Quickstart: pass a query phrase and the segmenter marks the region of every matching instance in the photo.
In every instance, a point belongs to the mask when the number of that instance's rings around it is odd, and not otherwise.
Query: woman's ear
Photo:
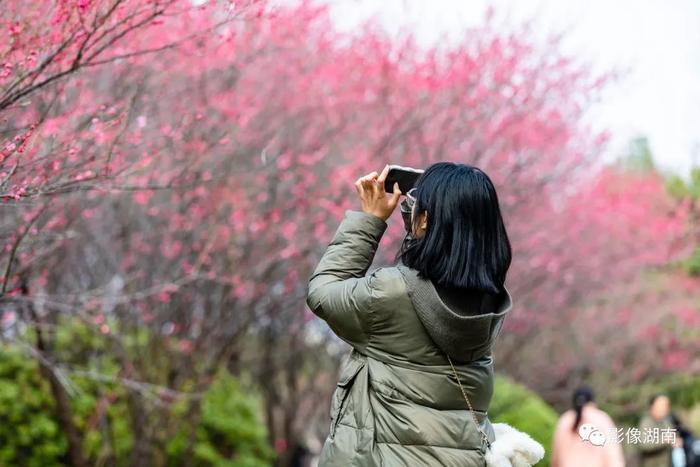
[[[420,228],[424,230],[428,229],[427,228],[427,219],[428,213],[426,210],[421,217],[421,223]]]

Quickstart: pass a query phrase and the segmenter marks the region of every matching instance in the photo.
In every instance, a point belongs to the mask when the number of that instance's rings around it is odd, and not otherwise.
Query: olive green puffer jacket
[[[438,466],[485,467],[485,446],[445,355],[450,355],[482,428],[493,442],[494,433],[486,413],[493,393],[493,365],[492,346],[511,307],[511,296],[507,290],[499,296],[493,312],[477,314],[472,310],[452,308],[443,301],[429,279],[418,277],[417,272],[401,263],[393,267],[379,267],[366,276],[387,223],[382,218],[360,211],[348,210],[309,281],[307,303],[311,310],[326,322],[336,334],[353,348],[343,366],[331,403],[331,420],[330,431],[322,449],[319,467],[384,466]]]

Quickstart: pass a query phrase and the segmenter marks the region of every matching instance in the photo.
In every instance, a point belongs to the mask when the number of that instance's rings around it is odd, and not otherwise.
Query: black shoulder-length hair
[[[428,278],[437,286],[477,289],[489,293],[502,293],[512,255],[511,246],[502,218],[495,186],[485,172],[476,167],[460,163],[438,162],[427,168],[416,182],[413,230],[417,228],[420,214],[428,211],[426,234],[419,238],[407,235],[395,259],[418,271],[419,277]]]
[[[573,410],[575,411],[575,419],[572,428],[573,433],[577,431],[582,419],[582,410],[586,403],[591,402],[595,400],[595,395],[593,390],[589,385],[582,384],[574,391],[572,399]]]

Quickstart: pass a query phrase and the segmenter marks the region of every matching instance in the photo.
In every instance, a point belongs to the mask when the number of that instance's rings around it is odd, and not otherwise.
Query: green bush
[[[489,410],[489,419],[494,423],[503,422],[529,434],[534,439],[541,443],[545,449],[545,457],[536,465],[543,466],[549,465],[553,433],[557,422],[558,416],[554,409],[544,402],[538,395],[519,384],[502,375],[497,375],[495,379],[494,395]]]
[[[239,467],[260,467],[272,465],[273,453],[267,442],[266,430],[259,420],[260,403],[256,398],[245,394],[238,380],[225,371],[221,371],[204,396],[202,402],[202,419],[197,431],[197,441],[194,448],[195,459],[198,466]],[[175,465],[186,448],[186,433],[180,432],[168,446],[169,465]]]
[[[40,376],[37,363],[26,357],[15,348],[2,344],[0,348],[0,465],[45,466],[54,466],[65,465],[65,454],[67,450],[67,442],[54,417],[54,404],[49,391],[48,383]]]
[[[20,351],[17,346],[5,343],[0,345],[0,466],[20,465],[25,466],[56,466],[69,464],[67,441],[55,415],[55,407],[48,382],[40,374],[37,362]],[[196,466],[259,467],[271,465],[274,454],[267,442],[266,430],[260,419],[260,401],[242,388],[240,382],[226,371],[221,371],[203,396],[201,420],[196,427],[194,454]],[[108,461],[117,465],[128,465],[133,439],[125,389],[114,383],[101,383],[88,378],[72,377],[72,382],[77,390],[70,403],[76,425],[84,434],[83,450],[92,465],[101,465]],[[168,420],[176,426],[182,426],[167,443],[168,465],[181,465],[180,459],[187,447],[189,422],[184,405],[177,403],[169,409]],[[98,403],[106,393],[114,398],[105,411],[105,420],[110,429],[96,425],[93,417]],[[81,330],[79,326],[71,330],[61,330],[73,339],[72,345],[79,348]],[[100,361],[101,371],[108,374],[116,373],[107,360]]]
[[[697,246],[694,250],[690,257],[686,259],[685,266],[687,271],[690,276],[696,277],[700,276],[700,246]]]

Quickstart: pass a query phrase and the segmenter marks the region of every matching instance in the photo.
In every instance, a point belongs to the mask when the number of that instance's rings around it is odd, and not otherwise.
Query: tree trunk
[[[72,465],[76,467],[88,467],[88,462],[84,455],[82,447],[83,441],[83,436],[73,422],[69,398],[64,388],[47,362],[39,360],[40,374],[47,379],[50,385],[50,390],[55,402],[56,415],[62,430],[66,434],[68,445],[68,454]],[[48,359],[49,355],[49,341],[44,334],[42,328],[42,320],[36,312],[31,301],[28,301],[28,311],[33,320],[37,323],[36,330],[36,345],[41,355]],[[22,288],[23,295],[29,295],[28,289],[25,284]]]

